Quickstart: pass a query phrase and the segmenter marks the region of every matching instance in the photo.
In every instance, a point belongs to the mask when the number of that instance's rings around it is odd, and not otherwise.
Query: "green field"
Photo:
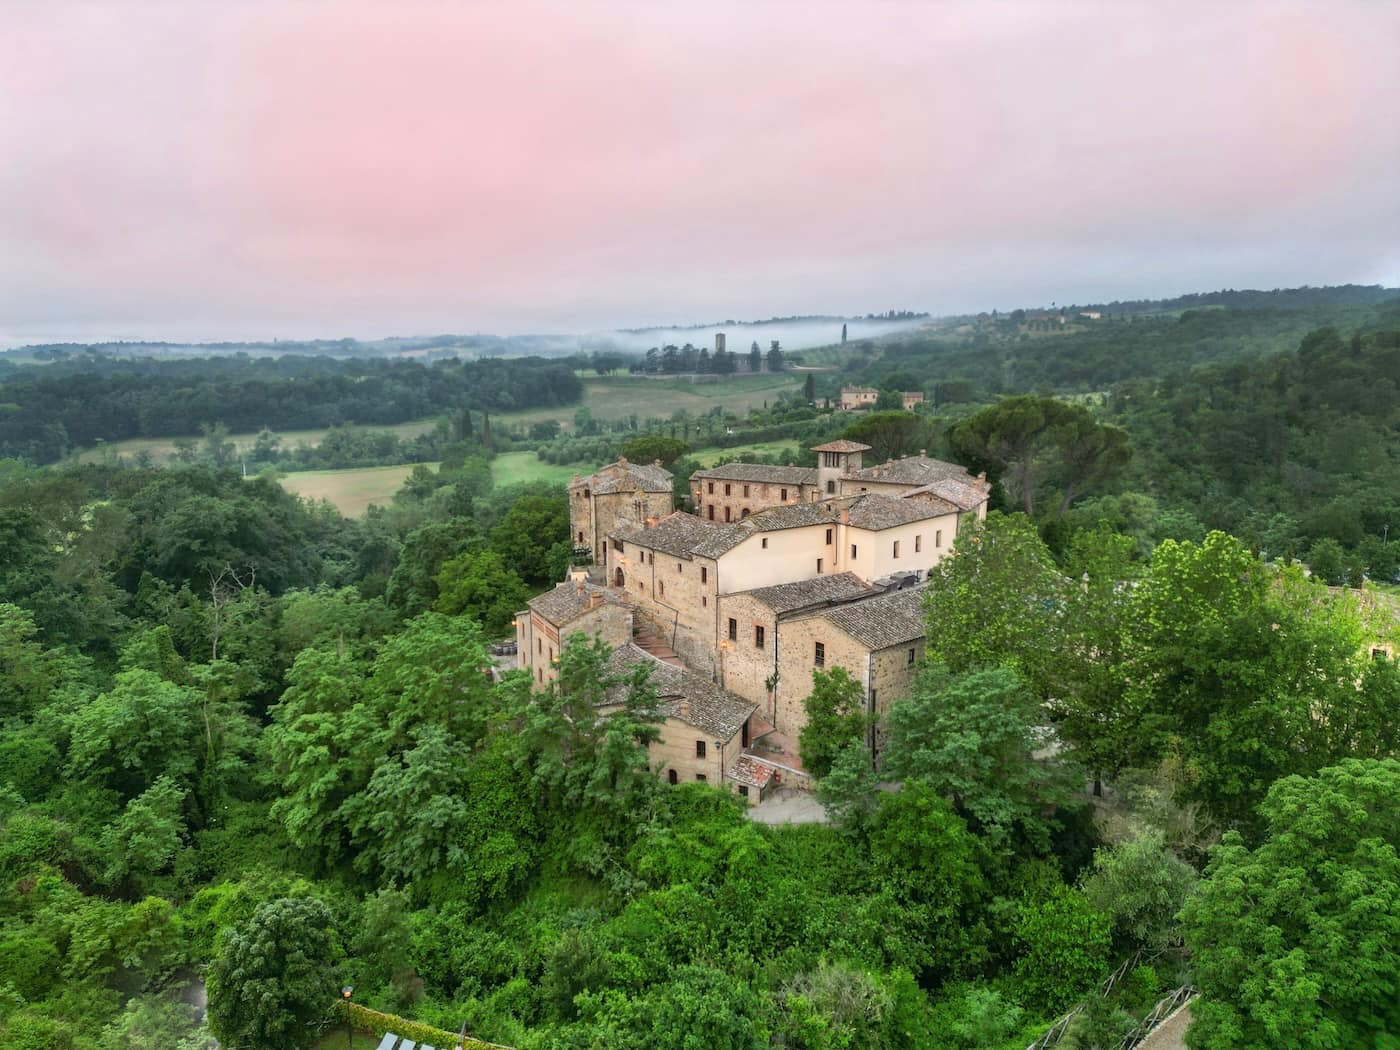
[[[371,504],[387,505],[417,464],[352,469],[291,472],[280,476],[280,484],[289,491],[308,499],[327,500],[347,517],[361,517]],[[438,463],[423,464],[435,470]]]
[[[81,462],[99,462],[109,455],[132,457],[143,451],[149,452],[158,464],[168,460],[175,449],[176,436],[155,438],[136,438],[103,444],[97,447],[83,450],[78,457]],[[303,444],[310,446],[318,445],[328,432],[328,428],[277,432],[282,448],[291,449]],[[438,417],[428,419],[368,428],[377,431],[390,431],[402,438],[411,438],[431,430],[437,423]],[[256,438],[256,433],[229,434],[240,451],[251,448]],[[192,440],[201,441],[200,436],[194,435]]]
[[[690,456],[705,467],[712,466],[722,458],[729,457],[737,457],[742,458],[754,455],[767,455],[795,447],[801,448],[801,443],[794,440],[775,441],[737,446],[729,448],[709,448],[696,451]]]
[[[541,462],[531,450],[500,454],[491,461],[491,469],[493,480],[497,486],[529,482],[542,481],[567,485],[576,473],[583,474],[591,473],[597,465],[556,465]]]
[[[675,411],[684,410],[694,415],[704,415],[717,406],[739,414],[801,388],[805,377],[788,373],[774,375],[734,376],[726,379],[652,378],[637,376],[593,377],[584,380],[584,398],[579,405],[533,409],[493,416],[493,426],[499,420],[509,424],[530,423],[557,418],[566,430],[572,430],[573,415],[581,407],[587,407],[597,420],[625,419],[635,414],[641,421],[650,418],[669,418]]]

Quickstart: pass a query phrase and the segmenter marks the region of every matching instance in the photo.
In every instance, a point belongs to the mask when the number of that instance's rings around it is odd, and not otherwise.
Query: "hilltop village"
[[[569,485],[569,510],[576,566],[558,586],[534,598],[516,617],[518,661],[540,689],[555,680],[560,646],[573,634],[597,635],[612,646],[615,669],[647,664],[665,716],[659,740],[650,745],[650,766],[670,782],[718,782],[755,805],[778,785],[811,786],[796,748],[814,671],[842,667],[863,686],[869,714],[882,715],[891,701],[907,693],[924,648],[923,590],[928,571],[950,552],[962,520],[985,517],[991,484],[960,466],[919,455],[867,466],[861,459],[871,446],[839,439],[813,448],[820,464],[814,468],[733,463],[695,472],[690,479],[692,513],[673,509],[673,476],[658,463],[644,466],[621,459]]]

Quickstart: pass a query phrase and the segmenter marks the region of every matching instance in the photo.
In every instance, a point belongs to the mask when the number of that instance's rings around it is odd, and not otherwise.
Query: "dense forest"
[[[239,357],[169,361],[135,361],[93,357],[15,369],[0,378],[0,455],[39,464],[55,462],[70,450],[125,438],[194,435],[205,425],[221,424],[233,432],[331,427],[342,424],[385,425],[470,409],[496,411],[577,403],[583,388],[570,364],[535,357],[441,362],[428,366],[410,361],[345,361],[292,357],[250,359]]]
[[[289,495],[270,477],[240,478],[216,430],[185,462],[39,465],[42,455],[0,460],[0,1045],[18,1050],[300,1048],[345,1038],[333,1006],[346,985],[363,1005],[512,1047],[1021,1050],[1053,1026],[1065,1050],[1124,1046],[1155,1007],[1194,992],[1192,1048],[1386,1046],[1400,1028],[1400,759],[1400,609],[1390,588],[1400,348],[1396,308],[1327,302],[1318,309],[1363,310],[1341,329],[1242,309],[1112,325],[1133,365],[1089,396],[1054,398],[1036,386],[857,418],[827,411],[808,392],[738,418],[678,418],[644,432],[539,434],[565,460],[570,442],[672,463],[683,496],[691,440],[814,439],[840,432],[890,457],[926,450],[990,472],[998,510],[962,531],[926,585],[927,652],[912,688],[872,725],[862,686],[839,669],[814,671],[801,752],[830,823],[760,825],[719,785],[667,786],[646,767],[661,716],[646,674],[617,672],[602,644],[579,636],[561,649],[559,682],[540,692],[490,654],[528,597],[562,578],[571,554],[566,498],[558,487],[493,485],[490,445],[470,421],[431,436],[441,469],[415,468],[391,504],[356,520]],[[397,383],[401,366],[283,361],[49,363],[6,380],[0,398],[20,410],[84,381],[127,411],[145,382],[205,398],[259,383],[291,394]],[[536,390],[558,364],[530,361],[408,368],[402,396],[452,397],[452,417],[487,398],[568,397]],[[895,341],[852,356],[852,376],[907,389],[982,382],[945,348]],[[1086,335],[1069,331],[1009,340],[1022,362],[1054,362]],[[1208,323],[1222,325],[1219,345],[1196,340]],[[365,452],[347,431],[333,455]],[[1065,394],[1080,381],[1051,363]]]

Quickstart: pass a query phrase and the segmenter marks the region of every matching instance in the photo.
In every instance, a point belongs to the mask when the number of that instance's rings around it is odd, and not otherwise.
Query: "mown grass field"
[[[706,467],[712,466],[724,457],[735,457],[742,458],[759,454],[768,455],[794,447],[801,447],[801,443],[790,439],[723,448],[712,448],[702,449],[692,453],[691,457]]]
[[[558,465],[545,463],[539,460],[532,450],[499,454],[492,460],[491,469],[493,480],[497,486],[539,481],[568,485],[575,473],[590,474],[599,464],[583,465]]]
[[[804,376],[790,373],[733,376],[726,379],[650,378],[638,376],[593,377],[584,380],[584,398],[580,404],[553,408],[531,409],[492,417],[493,427],[499,420],[507,424],[531,423],[551,419],[558,419],[566,430],[572,430],[573,418],[579,407],[587,407],[596,420],[625,419],[635,414],[639,419],[665,418],[682,409],[694,415],[703,415],[718,406],[740,414],[802,387]]]
[[[136,438],[108,443],[79,452],[80,462],[99,462],[108,455],[132,457],[144,450],[152,455],[157,464],[163,464],[174,453],[176,437]],[[312,429],[278,432],[282,449],[292,449],[302,444],[315,447],[326,436],[327,428]],[[378,431],[390,431],[402,438],[410,438],[431,430],[436,425],[438,417],[428,419],[366,428]],[[256,433],[229,434],[240,451],[251,448],[256,438]],[[190,435],[191,440],[200,441],[201,435]]]
[[[305,498],[328,501],[346,516],[352,518],[362,516],[371,504],[387,505],[417,464],[352,469],[294,472],[281,475],[280,482],[287,490]],[[423,464],[436,471],[438,463]]]

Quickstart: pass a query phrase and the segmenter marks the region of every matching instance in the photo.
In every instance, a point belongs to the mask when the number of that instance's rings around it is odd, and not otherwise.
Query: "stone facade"
[[[527,671],[537,689],[557,679],[557,658],[565,641],[574,634],[597,635],[614,648],[632,640],[633,615],[609,589],[588,582],[581,572],[575,572],[570,579],[531,600],[527,609],[516,614],[517,666]]]
[[[690,484],[695,516],[718,523],[731,523],[740,521],[765,509],[781,505],[809,502],[821,498],[817,472],[811,468],[736,464],[696,472],[692,475]]]
[[[606,564],[606,537],[623,526],[669,515],[673,505],[673,476],[658,464],[637,465],[622,458],[585,478],[576,476],[569,488],[571,542],[577,552],[587,551],[594,564]]]

